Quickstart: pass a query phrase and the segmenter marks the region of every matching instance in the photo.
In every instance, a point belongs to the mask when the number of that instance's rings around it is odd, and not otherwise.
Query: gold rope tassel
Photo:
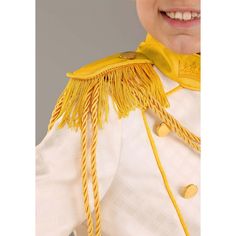
[[[100,206],[99,193],[97,176],[96,163],[96,152],[98,128],[97,122],[98,123],[97,107],[99,99],[99,89],[100,87],[98,83],[94,87],[93,91],[93,95],[91,103],[91,111],[92,129],[92,133],[91,152],[91,172],[93,189],[94,201],[95,218],[96,222],[96,230],[95,235],[97,236],[101,236],[101,229],[100,210]]]
[[[82,114],[82,127],[81,132],[82,136],[81,140],[82,152],[81,163],[82,181],[82,185],[84,201],[84,205],[87,221],[88,232],[88,236],[93,236],[94,234],[92,217],[89,202],[88,185],[87,166],[87,133],[88,119],[89,107],[91,96],[92,91],[91,89],[87,95],[84,106],[84,111]]]

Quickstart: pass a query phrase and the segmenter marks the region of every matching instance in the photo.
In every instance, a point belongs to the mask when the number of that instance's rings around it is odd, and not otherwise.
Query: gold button
[[[158,136],[162,137],[167,136],[170,132],[170,130],[168,126],[163,122],[164,123],[162,123],[158,125],[156,125],[155,131]]]
[[[120,54],[120,57],[124,59],[135,59],[136,57],[136,52],[130,51],[126,52],[124,52]]]
[[[183,195],[183,197],[187,199],[190,198],[194,197],[197,193],[198,191],[198,187],[196,185],[192,184],[189,185],[184,188]]]

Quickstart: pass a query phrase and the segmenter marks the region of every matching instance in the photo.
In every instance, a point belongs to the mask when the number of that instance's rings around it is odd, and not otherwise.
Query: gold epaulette
[[[76,71],[67,73],[69,81],[61,95],[58,99],[55,108],[53,112],[48,127],[48,131],[52,128],[56,120],[62,116],[62,118],[58,128],[62,127],[66,124],[71,128],[77,129],[82,127],[82,116],[87,108],[89,113],[91,113],[91,109],[97,109],[97,114],[98,124],[101,128],[104,121],[107,121],[109,108],[108,105],[108,96],[111,96],[114,103],[114,105],[119,117],[126,117],[130,111],[136,108],[147,109],[149,96],[150,96],[158,100],[163,107],[168,107],[169,104],[161,82],[153,67],[153,63],[146,57],[143,54],[135,52],[122,52],[96,61],[82,67]]]
[[[127,117],[132,110],[139,109],[143,111],[149,108],[174,132],[185,142],[195,150],[200,151],[199,143],[200,139],[181,125],[172,115],[167,112],[165,108],[170,106],[161,81],[158,75],[154,69],[152,61],[139,52],[124,52],[107,57],[84,66],[77,70],[71,73],[66,73],[69,80],[65,88],[59,97],[52,113],[48,127],[48,131],[52,128],[57,120],[61,118],[57,128],[62,128],[67,124],[68,127],[76,130],[80,129],[81,131],[87,126],[87,122],[90,117],[91,123],[95,126],[102,127],[104,123],[108,120],[109,107],[108,102],[108,96],[112,97],[113,106],[117,113],[119,118]]]

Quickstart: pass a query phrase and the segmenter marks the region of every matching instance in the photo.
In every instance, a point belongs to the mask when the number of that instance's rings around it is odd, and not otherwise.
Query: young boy
[[[70,80],[58,100],[49,123],[47,135],[36,148],[37,185],[36,236],[68,236],[72,231],[78,236],[92,235],[101,236],[161,236],[200,235],[199,178],[199,164],[200,140],[199,136],[200,72],[200,0],[136,0],[137,12],[143,26],[147,32],[147,39],[140,44],[135,52],[125,52],[116,54],[89,64],[67,75]]]

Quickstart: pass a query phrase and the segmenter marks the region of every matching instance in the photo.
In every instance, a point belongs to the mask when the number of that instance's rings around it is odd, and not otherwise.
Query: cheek
[[[158,16],[159,2],[158,0],[136,0],[136,3],[137,13],[139,17],[141,23],[145,29],[147,31],[149,31],[151,27],[152,28],[154,24],[156,24],[158,20]]]

